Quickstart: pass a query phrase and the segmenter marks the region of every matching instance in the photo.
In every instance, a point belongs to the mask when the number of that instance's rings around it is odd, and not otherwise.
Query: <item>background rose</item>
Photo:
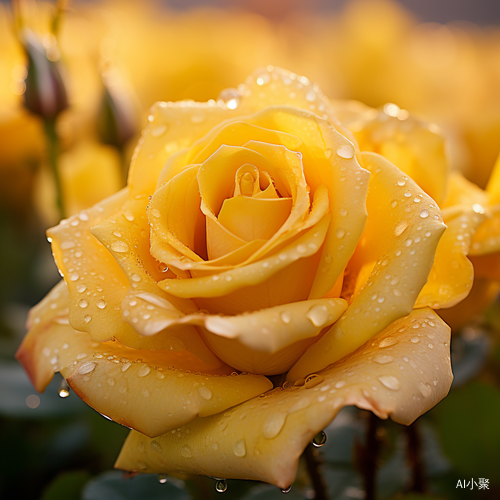
[[[293,480],[299,456],[307,443],[345,404],[370,409],[381,417],[408,423],[438,402],[449,389],[448,327],[427,307],[410,313],[430,270],[435,249],[444,228],[439,210],[430,197],[410,178],[377,153],[356,153],[355,139],[336,119],[332,109],[317,87],[304,78],[271,67],[254,74],[239,91],[227,90],[218,102],[157,104],[134,156],[127,189],[65,221],[49,232],[57,264],[65,279],[30,315],[30,331],[17,354],[39,391],[44,388],[59,369],[75,392],[98,411],[142,433],[132,433],[116,465],[121,468],[145,471],[185,470],[212,475],[260,479],[286,488]],[[298,360],[283,387],[278,385],[257,408],[253,398],[273,387],[263,375],[233,374],[231,366],[256,373],[273,374],[286,372]],[[424,370],[400,371],[408,353]],[[427,345],[419,341],[423,334],[433,341]],[[304,349],[322,334],[321,338],[303,355]],[[250,213],[259,216],[257,222],[245,219]]]

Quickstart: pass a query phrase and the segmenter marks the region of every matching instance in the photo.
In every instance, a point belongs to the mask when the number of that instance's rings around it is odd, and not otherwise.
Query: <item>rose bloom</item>
[[[414,127],[430,160],[437,154],[434,172],[440,180],[436,181],[410,161],[401,171],[383,155],[359,146],[353,132],[340,123],[331,104],[308,79],[270,66],[255,73],[240,87],[222,92],[219,101],[155,104],[132,161],[127,188],[48,231],[57,265],[64,278],[29,314],[29,332],[16,355],[40,392],[59,370],[75,393],[102,414],[132,429],[115,467],[140,472],[181,472],[266,481],[285,489],[293,482],[301,453],[314,436],[331,422],[342,407],[353,404],[379,415],[407,425],[442,399],[450,388],[449,328],[429,306],[454,304],[466,296],[472,284],[472,270],[458,236],[466,225],[471,235],[483,217],[473,213],[452,230],[441,253],[438,244],[446,228],[437,202],[409,175],[409,171],[443,200],[442,184],[447,178],[447,164],[439,161],[443,138],[419,120]],[[457,245],[463,250],[450,256],[446,252]]]

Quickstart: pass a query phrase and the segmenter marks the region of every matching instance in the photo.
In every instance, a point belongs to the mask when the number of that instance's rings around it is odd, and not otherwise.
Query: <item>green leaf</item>
[[[500,412],[500,392],[492,386],[478,383],[472,383],[453,391],[445,398],[435,410],[439,429],[439,434],[445,454],[458,471],[470,477],[498,478],[498,465],[500,461],[500,427],[498,423]]]
[[[190,497],[186,491],[178,485],[178,481],[174,483],[169,480],[164,484],[160,484],[158,480],[158,476],[149,474],[143,474],[130,478],[124,478],[124,473],[119,471],[111,471],[103,474],[91,481],[85,486],[81,500],[136,500],[140,499],[155,500],[189,500]]]
[[[48,487],[41,498],[41,500],[79,500],[81,496],[81,492],[85,484],[91,477],[89,473],[85,472],[72,472],[59,475]]]

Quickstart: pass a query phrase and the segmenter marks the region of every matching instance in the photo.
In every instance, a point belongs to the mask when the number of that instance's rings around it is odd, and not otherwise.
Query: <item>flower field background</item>
[[[397,2],[358,0],[327,9],[322,1],[305,8],[303,2],[247,2],[175,8],[148,2],[68,2],[62,11],[56,41],[49,34],[56,3],[15,2],[27,23],[44,36],[43,44],[51,61],[61,63],[69,103],[57,119],[61,195],[66,217],[118,191],[125,183],[126,171],[142,129],[147,125],[149,107],[157,101],[216,99],[222,90],[237,86],[257,67],[272,64],[309,76],[331,100],[354,99],[379,109],[392,102],[399,109],[435,123],[444,135],[450,167],[485,189],[500,148],[500,12],[477,5],[475,18],[457,8],[413,12]],[[44,232],[59,221],[57,189],[50,171],[50,154],[41,117],[24,108],[26,88],[26,56],[15,34],[15,18],[9,3],[0,3],[0,375],[0,497],[53,500],[117,498],[180,499],[214,498],[258,500],[315,498],[314,473],[304,458],[290,493],[282,493],[279,488],[251,481],[227,480],[227,492],[216,492],[217,480],[205,477],[140,475],[123,480],[123,472],[111,470],[129,430],[98,414],[65,388],[58,373],[43,394],[38,394],[14,356],[24,336],[27,313],[60,279]],[[473,297],[464,307],[476,312],[464,325],[456,311],[452,342],[452,363],[455,380],[449,395],[410,427],[375,419],[369,412],[352,407],[345,408],[327,429],[327,443],[313,450],[328,499],[364,499],[367,477],[375,480],[378,499],[495,499],[500,497],[500,426],[500,303],[483,304]],[[487,479],[488,488],[479,488],[480,479]]]

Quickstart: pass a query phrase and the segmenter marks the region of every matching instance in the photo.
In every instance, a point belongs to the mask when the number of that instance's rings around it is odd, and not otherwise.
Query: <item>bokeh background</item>
[[[224,88],[237,87],[253,69],[270,64],[281,66],[318,82],[324,93],[332,99],[357,99],[375,108],[391,101],[438,124],[447,136],[449,162],[481,187],[485,185],[500,148],[500,3],[489,0],[406,0],[397,1],[261,0],[173,0],[169,2],[102,1],[68,2],[55,45],[48,31],[56,3],[23,1],[24,15],[63,70],[70,105],[58,118],[57,129],[61,142],[60,173],[67,216],[118,190],[152,103],[158,100],[215,99]],[[156,499],[218,498],[213,479],[176,477],[161,485],[155,476],[136,477],[124,482],[121,473],[110,472],[128,430],[107,420],[72,395],[63,399],[57,395],[61,380],[58,374],[45,393],[38,395],[13,357],[24,334],[27,312],[59,279],[44,232],[58,221],[54,184],[48,167],[47,146],[41,119],[24,108],[26,57],[15,35],[10,2],[0,2],[0,356],[0,497],[50,500],[151,498]],[[500,351],[499,347],[500,307],[498,303],[462,330],[455,332],[452,345],[455,380],[451,394],[437,407],[419,419],[417,435],[390,421],[379,425],[378,498],[500,499]],[[329,441],[320,451],[330,498],[347,499],[364,498],[361,475],[366,429],[370,422],[365,412],[347,408],[326,431]],[[251,482],[229,481],[224,498],[250,500],[282,498],[280,490]],[[288,499],[311,498],[313,493],[303,465]],[[415,465],[407,452],[410,440],[419,440],[422,493],[414,493]],[[481,477],[489,480],[489,489],[474,487]],[[458,480],[469,482],[469,489],[457,488]]]

